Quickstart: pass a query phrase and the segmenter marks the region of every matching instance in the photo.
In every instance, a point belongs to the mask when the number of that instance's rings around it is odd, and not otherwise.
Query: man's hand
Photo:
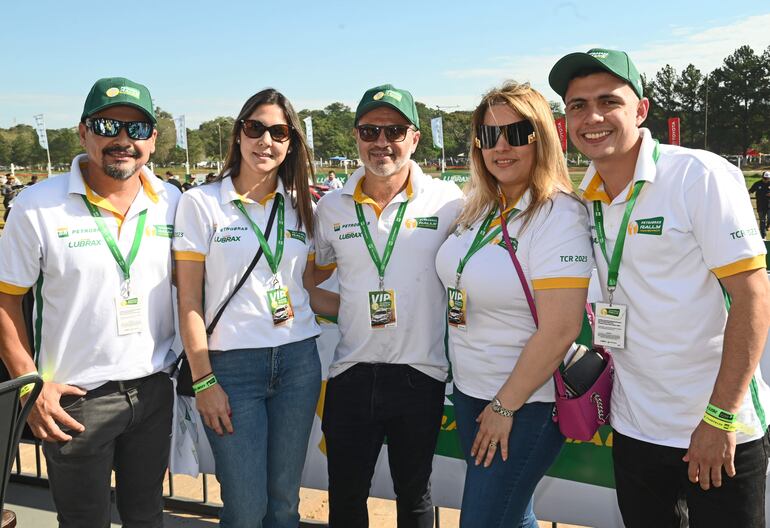
[[[27,421],[34,435],[41,440],[52,442],[59,441],[68,441],[73,438],[62,431],[58,424],[77,432],[83,432],[86,428],[70,416],[60,405],[60,399],[62,395],[73,395],[82,396],[86,394],[84,390],[74,386],[49,382],[45,382],[39,396],[34,405],[28,417]]]
[[[701,421],[692,434],[689,448],[682,461],[689,463],[688,472],[689,480],[693,483],[700,483],[700,487],[704,490],[708,490],[711,486],[720,487],[722,483],[722,466],[729,477],[734,477],[736,473],[734,465],[734,458],[736,446],[736,433],[723,431]]]

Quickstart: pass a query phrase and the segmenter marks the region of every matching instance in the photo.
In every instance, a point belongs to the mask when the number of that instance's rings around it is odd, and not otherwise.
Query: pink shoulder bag
[[[602,347],[594,347],[594,349],[586,353],[584,357],[592,353],[600,355],[603,360],[603,366],[595,379],[591,378],[588,384],[582,384],[589,387],[578,394],[567,390],[561,368],[557,368],[553,375],[556,391],[553,420],[559,424],[559,429],[564,436],[575,440],[588,441],[592,439],[600,426],[609,422],[611,396],[614,373],[614,365],[612,355]],[[501,215],[502,234],[510,257],[516,270],[532,314],[536,326],[538,326],[538,319],[534,301],[522,269],[512,245],[505,220]],[[590,303],[586,303],[586,310],[592,328],[595,323],[594,316]]]

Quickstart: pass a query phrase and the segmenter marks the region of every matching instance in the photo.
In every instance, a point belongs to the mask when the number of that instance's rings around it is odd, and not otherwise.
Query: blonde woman
[[[537,527],[531,500],[535,487],[558,454],[564,440],[552,418],[554,399],[553,373],[580,331],[590,274],[593,265],[588,218],[585,208],[574,195],[547,100],[528,85],[510,82],[487,93],[472,115],[472,165],[466,203],[455,231],[439,250],[436,261],[437,271],[448,292],[450,358],[454,376],[454,401],[459,434],[468,465],[461,513],[461,527]],[[534,292],[534,303],[539,320],[537,327],[504,238],[503,221],[530,290]]]

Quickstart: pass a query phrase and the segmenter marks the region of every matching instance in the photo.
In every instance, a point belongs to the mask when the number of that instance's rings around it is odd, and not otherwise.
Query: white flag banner
[[[311,150],[314,150],[313,128],[312,125],[312,117],[308,116],[303,120],[305,124],[306,134],[306,139],[308,146]]]
[[[187,150],[187,137],[185,121],[185,116],[181,114],[181,116],[174,118],[174,120],[176,131],[176,145],[181,148]]]
[[[431,119],[431,127],[433,139],[433,145],[438,148],[444,148],[443,131],[443,125],[441,116],[436,118]]]
[[[36,129],[39,139],[39,143],[41,147],[47,150],[48,148],[47,135],[45,126],[44,121],[44,114],[34,115],[34,117],[36,124]]]

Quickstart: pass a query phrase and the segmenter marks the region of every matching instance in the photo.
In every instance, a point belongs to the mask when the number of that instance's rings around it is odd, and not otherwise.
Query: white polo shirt
[[[491,400],[510,375],[524,347],[536,329],[532,315],[517,273],[500,234],[479,250],[466,262],[458,289],[465,289],[467,297],[466,330],[449,326],[449,349],[455,385],[464,393],[475,398]],[[574,197],[559,193],[535,213],[526,228],[522,231],[522,220],[516,217],[509,221],[509,234],[531,291],[566,288],[587,288],[593,266],[593,260],[588,218],[584,205]],[[441,247],[436,258],[436,268],[444,286],[455,288],[458,262],[466,256],[487,214],[468,228],[460,225]],[[528,398],[527,402],[555,402],[553,382],[550,378]],[[515,207],[522,212],[531,202],[528,190]],[[499,225],[499,217],[490,225],[490,229]]]
[[[435,270],[435,254],[450,232],[462,206],[462,191],[453,183],[434,179],[424,174],[415,162],[411,162],[408,187],[396,196],[378,215],[376,205],[361,189],[364,167],[355,170],[341,190],[326,195],[319,201],[316,213],[316,263],[322,267],[337,266],[341,299],[338,321],[341,337],[330,368],[329,377],[334,377],[359,362],[407,364],[438,380],[446,380],[448,366],[444,346],[444,309],[446,294]],[[399,207],[403,201],[408,201],[403,220],[384,279],[384,288],[396,290],[397,324],[395,328],[371,329],[369,317],[368,292],[379,289],[378,273],[361,234],[354,203],[368,204],[363,209],[373,241],[381,257]]]
[[[175,211],[180,193],[172,186],[161,181],[145,167],[141,174],[143,190],[138,193],[124,219],[107,200],[96,195],[84,182],[80,166],[86,163],[86,154],[73,159],[70,173],[45,180],[24,190],[17,198],[11,215],[0,240],[0,292],[21,295],[35,284],[36,307],[35,314],[37,365],[44,380],[75,385],[89,390],[111,380],[126,380],[146,376],[167,368],[176,359],[170,348],[175,335],[172,302],[171,271],[171,247]],[[147,211],[144,232],[136,257],[130,269],[132,292],[144,299],[144,331],[118,336],[116,299],[120,294],[123,275],[83,200],[83,195],[99,208],[103,218],[124,257],[130,253],[141,211]]]
[[[276,193],[280,193],[284,198],[285,232],[283,256],[279,264],[278,278],[282,286],[287,287],[295,316],[282,326],[274,326],[268,302],[267,295],[273,275],[266,258],[262,256],[244,284],[227,306],[208,342],[210,350],[225,350],[274,347],[320,335],[320,330],[309,304],[309,296],[303,285],[302,277],[309,260],[314,258],[313,242],[304,228],[298,225],[299,217],[279,177],[276,190],[259,203],[238,194],[229,176],[221,180],[195,187],[184,193],[178,207],[175,226],[174,259],[205,262],[204,296],[206,325],[210,324],[222,304],[233,290],[253,259],[259,247],[258,239],[246,217],[234,204],[234,200],[241,200],[250,217],[264,233]],[[270,248],[275,252],[278,229],[277,214],[267,241]]]
[[[713,389],[722,356],[723,337],[727,316],[724,297],[718,279],[765,266],[765,247],[758,230],[743,176],[739,170],[717,155],[708,152],[660,144],[657,165],[653,159],[655,144],[648,130],[642,128],[642,142],[632,182],[611,203],[594,166],[590,166],[580,187],[593,218],[593,199],[602,201],[608,256],[612,253],[633,182],[646,180],[630,218],[613,302],[628,305],[625,349],[613,350],[616,368],[611,415],[612,426],[622,434],[644,441],[679,448],[688,448],[691,433],[701,420]],[[770,394],[758,368],[738,414],[738,420],[756,429],[753,435],[738,433],[737,441],[741,443],[761,437],[763,433],[759,417],[767,412]],[[594,250],[603,296],[607,302],[607,261],[602,255],[594,227]]]

